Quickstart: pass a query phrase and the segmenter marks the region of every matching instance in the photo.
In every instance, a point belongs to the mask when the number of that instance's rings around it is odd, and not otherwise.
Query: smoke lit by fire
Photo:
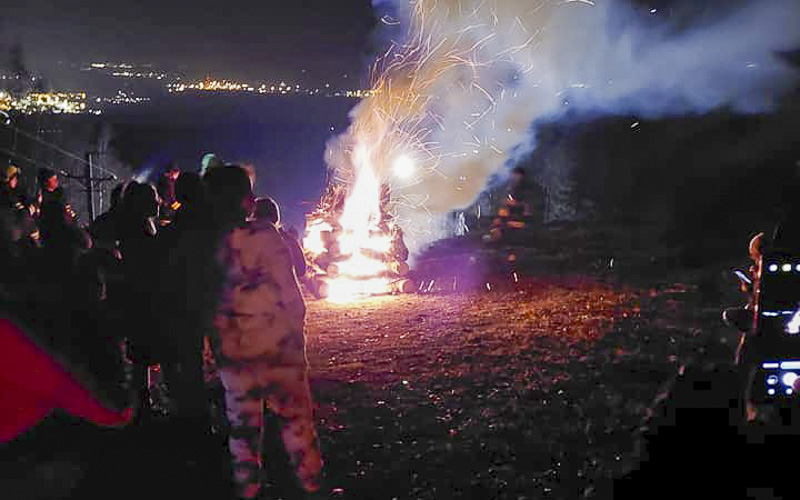
[[[800,5],[790,0],[768,0],[722,10],[709,22],[679,28],[655,9],[639,12],[619,1],[441,0],[379,1],[375,7],[394,6],[382,20],[388,29],[402,32],[375,61],[372,70],[372,93],[352,110],[349,130],[329,142],[325,158],[338,185],[344,188],[345,202],[326,219],[318,215],[309,218],[305,247],[315,257],[330,251],[332,242],[323,242],[323,234],[335,234],[340,253],[334,269],[339,277],[326,276],[330,296],[347,297],[386,291],[393,279],[379,277],[388,270],[389,225],[402,227],[412,251],[447,234],[446,214],[470,205],[495,177],[504,173],[508,164],[534,148],[533,123],[555,120],[567,110],[598,114],[635,114],[645,118],[706,111],[726,105],[740,112],[761,111],[796,81],[797,74],[775,55],[800,45],[800,31],[794,28]],[[384,185],[392,192],[389,201],[381,200]]]

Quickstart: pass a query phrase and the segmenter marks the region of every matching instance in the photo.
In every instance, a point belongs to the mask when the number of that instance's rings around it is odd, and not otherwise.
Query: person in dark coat
[[[121,202],[123,191],[125,187],[125,183],[120,183],[111,191],[110,198],[110,205],[108,210],[97,217],[89,226],[88,230],[96,244],[108,247],[114,247],[118,239],[117,231],[121,210]]]
[[[26,194],[24,188],[21,183],[20,176],[20,169],[10,164],[3,173],[2,183],[0,186],[0,208],[6,208],[14,210],[28,210],[31,203]]]
[[[150,185],[131,181],[123,191],[121,211],[118,226],[119,249],[122,257],[121,268],[122,282],[114,295],[109,295],[110,308],[119,312],[119,330],[127,341],[128,356],[134,364],[134,388],[140,391],[140,403],[145,405],[147,393],[145,385],[148,366],[158,363],[158,355],[157,351],[159,330],[157,326],[158,310],[155,293],[159,286],[154,266],[158,256],[154,218],[158,215],[158,203],[155,189]]]
[[[214,265],[214,232],[209,230],[210,223],[203,185],[199,175],[192,172],[184,172],[178,177],[175,187],[175,199],[180,205],[173,217],[172,222],[161,230],[158,237],[159,251],[159,305],[163,336],[159,341],[163,344],[165,381],[170,393],[171,410],[175,416],[196,430],[199,425],[208,430],[208,397],[203,375],[203,339],[210,333],[206,330],[212,322],[211,311],[214,302],[213,283],[220,280],[213,275]]]
[[[156,188],[158,193],[160,205],[161,216],[167,220],[179,208],[179,203],[176,197],[176,183],[182,172],[176,163],[170,163],[165,171],[160,177],[157,183]]]
[[[30,254],[39,246],[40,234],[32,215],[33,207],[20,181],[20,170],[14,166],[9,166],[3,173],[2,185],[0,183],[0,246],[0,283],[16,290],[7,289],[8,292],[18,292],[27,273],[24,268]]]
[[[529,179],[524,168],[518,166],[513,169],[510,176],[508,193],[506,206],[508,206],[512,216],[521,217],[532,217],[532,222],[541,223],[543,219],[544,211],[544,192],[539,184]]]
[[[40,209],[46,203],[52,201],[64,204],[72,216],[72,211],[68,201],[67,195],[64,189],[60,184],[60,181],[56,172],[48,168],[42,168],[37,172],[38,190],[37,201]]]
[[[64,204],[55,200],[47,200],[41,207],[38,223],[40,230],[42,247],[39,251],[37,277],[40,299],[59,306],[71,304],[72,308],[77,308],[87,311],[91,299],[91,290],[98,285],[96,276],[91,276],[87,270],[82,268],[82,259],[92,247],[92,241],[88,233],[77,225]]]

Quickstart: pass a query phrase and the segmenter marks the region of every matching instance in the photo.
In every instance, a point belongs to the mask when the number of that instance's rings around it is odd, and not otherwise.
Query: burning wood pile
[[[410,293],[416,289],[408,276],[410,267],[407,263],[409,252],[404,242],[402,230],[393,220],[387,209],[391,195],[387,185],[381,185],[374,177],[364,175],[351,187],[335,184],[330,185],[318,208],[307,216],[306,235],[303,241],[305,255],[310,267],[306,282],[310,290],[315,296],[338,302],[344,302],[368,296],[396,293]]]

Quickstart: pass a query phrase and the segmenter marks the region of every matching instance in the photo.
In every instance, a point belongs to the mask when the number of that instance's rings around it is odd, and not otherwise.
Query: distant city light
[[[88,95],[84,92],[32,92],[17,98],[6,92],[0,90],[0,110],[7,111],[15,110],[25,114],[47,113],[62,114],[76,114],[86,112],[87,108],[86,101]]]
[[[316,95],[320,93],[319,89],[305,89],[299,84],[282,82],[278,84],[254,83],[225,80],[207,79],[201,81],[189,82],[175,82],[167,84],[168,93],[177,93],[191,91],[216,92],[256,92],[260,94],[289,95]],[[377,94],[375,90],[355,89],[357,90],[339,90],[324,94],[333,97],[364,98]],[[330,87],[326,83],[326,88]]]

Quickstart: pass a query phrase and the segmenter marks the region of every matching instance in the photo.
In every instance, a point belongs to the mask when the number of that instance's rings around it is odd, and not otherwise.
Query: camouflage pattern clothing
[[[261,227],[244,224],[228,233],[217,257],[225,277],[220,301],[214,318],[215,336],[212,340],[216,362],[226,395],[226,409],[231,426],[230,449],[233,456],[234,480],[243,498],[254,498],[260,490],[261,450],[265,406],[276,415],[281,423],[281,438],[301,486],[307,492],[318,491],[322,462],[312,410],[312,401],[308,383],[304,333],[305,306],[292,266],[290,253],[278,231],[273,226]]]

